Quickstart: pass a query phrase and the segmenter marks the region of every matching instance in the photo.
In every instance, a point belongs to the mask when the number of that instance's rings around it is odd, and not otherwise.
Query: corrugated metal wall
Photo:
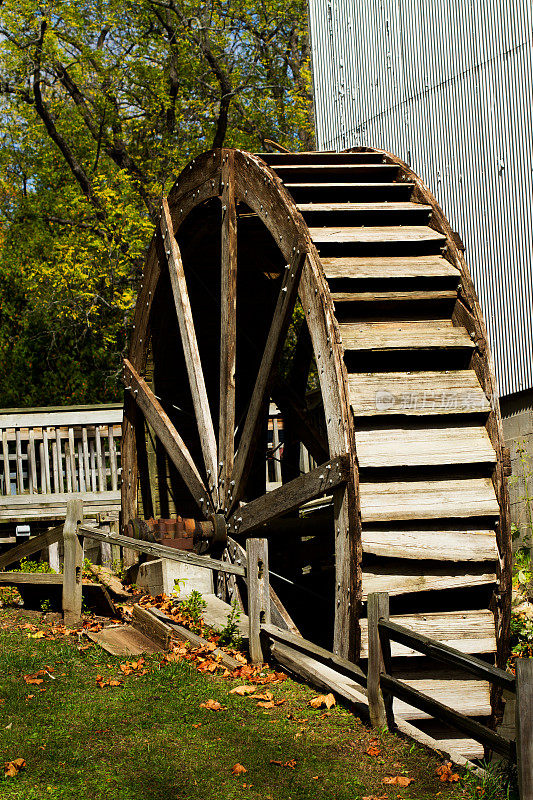
[[[533,257],[532,167],[533,161],[532,0],[309,0],[318,148],[340,150],[360,144],[384,148],[403,158],[428,184],[466,245],[466,255],[481,301],[495,357],[501,395],[533,388]]]

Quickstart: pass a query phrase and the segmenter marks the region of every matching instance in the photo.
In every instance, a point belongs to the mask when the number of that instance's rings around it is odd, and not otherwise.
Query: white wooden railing
[[[4,410],[0,411],[0,522],[16,522],[34,519],[51,520],[65,518],[67,500],[74,495],[82,498],[86,509],[94,513],[119,510],[120,504],[120,441],[123,410],[121,405],[90,406]]]

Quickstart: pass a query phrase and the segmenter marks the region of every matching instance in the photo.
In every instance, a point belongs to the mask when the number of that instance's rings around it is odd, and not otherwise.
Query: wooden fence
[[[96,406],[8,410],[0,412],[0,522],[50,521],[65,518],[67,499],[73,495],[82,495],[86,513],[118,512],[120,505],[120,436],[123,410],[121,405]]]

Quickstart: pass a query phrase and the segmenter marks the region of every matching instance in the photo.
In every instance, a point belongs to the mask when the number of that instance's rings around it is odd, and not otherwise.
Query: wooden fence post
[[[69,627],[77,625],[81,620],[82,594],[83,547],[81,538],[77,534],[78,525],[83,521],[83,504],[81,500],[72,499],[67,502],[67,511],[65,523],[63,528],[64,552],[63,593],[62,602],[65,626]]]
[[[389,620],[389,597],[387,592],[369,593],[367,600],[368,636],[367,693],[371,723],[375,727],[381,729],[388,727],[392,714],[391,702],[392,698],[386,704],[380,685],[380,674],[385,671],[385,663],[378,626],[379,618]]]
[[[533,659],[529,658],[516,659],[516,742],[519,794],[520,800],[533,800]]]
[[[264,655],[262,649],[260,637],[261,624],[270,624],[270,601],[268,555],[268,542],[266,538],[247,538],[246,543],[247,566],[248,609],[249,627],[249,644],[250,656],[253,663],[259,663],[264,661]]]

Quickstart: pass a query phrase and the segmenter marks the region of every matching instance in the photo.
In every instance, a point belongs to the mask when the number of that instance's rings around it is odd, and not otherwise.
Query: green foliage
[[[231,606],[231,610],[227,618],[226,624],[219,634],[218,643],[221,646],[226,646],[235,648],[239,648],[242,643],[242,638],[239,631],[239,622],[241,613],[236,602],[234,601]]]
[[[19,568],[13,569],[10,571],[16,571],[30,573],[54,573],[54,570],[50,568],[49,564],[44,561],[36,561],[25,559],[21,560]]]
[[[192,157],[213,146],[234,146],[262,150],[267,137],[297,148],[312,146],[311,80],[304,0],[269,0],[258,4],[245,0],[180,0],[110,0],[103,5],[99,0],[55,0],[44,6],[35,0],[8,0],[0,6],[0,354],[0,406],[111,401],[119,396],[120,355],[127,344],[138,279],[160,200]]]
[[[187,616],[190,623],[191,630],[196,633],[200,634],[203,630],[201,625],[203,613],[207,607],[207,604],[199,591],[193,590],[187,599],[180,601],[179,606],[182,613]]]

